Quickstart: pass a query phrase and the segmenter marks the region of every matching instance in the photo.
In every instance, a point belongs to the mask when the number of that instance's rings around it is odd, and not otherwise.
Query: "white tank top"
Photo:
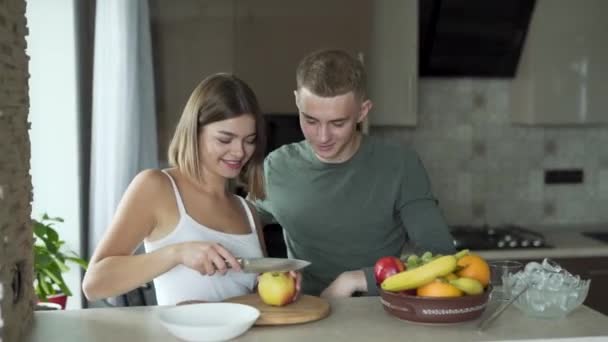
[[[220,301],[227,298],[251,293],[256,282],[256,274],[229,271],[223,276],[218,274],[211,276],[203,275],[192,269],[180,264],[154,279],[154,283],[158,305],[174,305],[182,301],[189,300]],[[247,258],[263,256],[256,230],[254,219],[245,199],[237,196],[245,209],[252,232],[248,234],[228,234],[211,229],[199,223],[187,214],[180,194],[176,184],[171,176],[163,170],[171,181],[174,191],[180,216],[177,226],[168,236],[156,241],[145,241],[144,246],[147,253],[166,246],[182,242],[195,241],[218,242],[235,256]]]

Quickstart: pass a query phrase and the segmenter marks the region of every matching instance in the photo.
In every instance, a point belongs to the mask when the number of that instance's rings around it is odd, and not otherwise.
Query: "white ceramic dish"
[[[173,335],[183,340],[190,341],[225,341],[236,337],[247,331],[254,323],[258,318],[260,314],[259,310],[251,306],[233,303],[203,303],[197,304],[184,305],[162,309],[158,316],[160,321],[168,330]]]

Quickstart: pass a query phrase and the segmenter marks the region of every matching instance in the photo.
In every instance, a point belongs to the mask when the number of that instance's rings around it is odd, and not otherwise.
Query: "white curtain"
[[[103,0],[97,2],[96,12],[93,87],[92,139],[89,250],[93,252],[108,224],[125,189],[136,174],[143,169],[158,167],[156,126],[153,73],[151,50],[149,10],[147,0]]]

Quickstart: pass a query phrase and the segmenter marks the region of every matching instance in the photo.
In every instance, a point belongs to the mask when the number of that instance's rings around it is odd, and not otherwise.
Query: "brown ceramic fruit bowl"
[[[421,323],[457,323],[477,319],[484,311],[487,305],[491,289],[490,285],[482,294],[476,295],[467,295],[459,297],[442,298],[430,297],[421,297],[404,293],[397,293],[389,292],[379,289],[381,297],[381,301],[385,310],[390,314],[404,320]]]

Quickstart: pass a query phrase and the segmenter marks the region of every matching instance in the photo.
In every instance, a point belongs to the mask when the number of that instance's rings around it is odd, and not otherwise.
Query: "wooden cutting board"
[[[329,315],[330,311],[330,305],[326,300],[318,297],[307,295],[303,295],[295,302],[282,307],[271,306],[264,303],[256,293],[227,299],[226,302],[231,302],[249,305],[255,307],[262,313],[255,324],[259,326],[264,325],[281,325],[303,323],[319,320]]]

